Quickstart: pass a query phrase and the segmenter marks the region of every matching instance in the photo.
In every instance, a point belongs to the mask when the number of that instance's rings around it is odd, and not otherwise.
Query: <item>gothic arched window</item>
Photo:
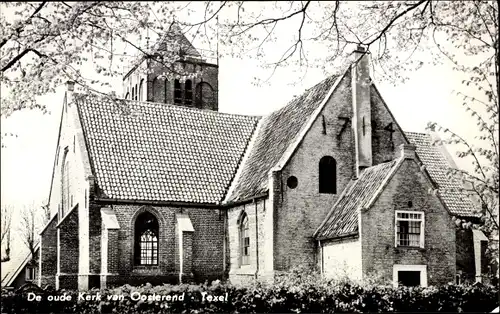
[[[158,265],[158,256],[159,234],[159,226],[157,218],[150,212],[147,211],[140,214],[136,219],[134,228],[135,232],[135,245],[134,260],[136,265]]]
[[[177,78],[174,82],[174,103],[177,104],[181,104],[182,102],[182,93],[180,81]]]
[[[240,261],[241,265],[246,265],[250,263],[250,241],[249,228],[248,217],[246,213],[243,213],[242,217],[241,217],[239,226],[240,242]]]
[[[185,105],[191,106],[190,105],[192,104],[193,94],[192,85],[192,81],[190,80],[186,80],[185,85],[184,97],[185,101]]]
[[[336,162],[334,158],[330,156],[325,156],[320,159],[319,165],[319,193],[336,194],[336,182],[337,181],[336,174]]]

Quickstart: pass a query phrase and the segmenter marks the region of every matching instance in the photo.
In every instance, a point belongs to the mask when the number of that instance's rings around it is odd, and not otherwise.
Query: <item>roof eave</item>
[[[359,237],[359,231],[356,231],[352,232],[334,235],[332,236],[328,236],[316,237],[316,240],[319,241],[338,240],[353,237]]]
[[[285,151],[282,156],[274,167],[272,167],[270,171],[279,171],[283,169],[289,161],[312,126],[314,122],[327,104],[333,93],[350,69],[350,67],[345,70],[343,74],[338,77],[318,107],[309,118],[304,128],[300,132],[296,138]]]
[[[165,206],[169,206],[192,207],[215,208],[221,208],[221,204],[216,202],[212,203],[185,202],[181,201],[163,201],[141,200],[132,199],[112,198],[97,197],[93,199],[97,202],[107,204],[133,204],[142,205]]]

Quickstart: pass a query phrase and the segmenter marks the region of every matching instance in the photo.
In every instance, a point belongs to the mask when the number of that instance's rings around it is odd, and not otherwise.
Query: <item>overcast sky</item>
[[[44,115],[40,112],[27,110],[15,113],[6,119],[2,118],[1,123],[2,133],[14,133],[17,137],[4,138],[6,147],[1,150],[1,203],[12,205],[18,208],[32,203],[41,204],[47,200],[49,191],[57,139],[61,108],[64,96],[64,86],[60,86],[57,93],[41,97],[41,102],[48,105],[51,113]],[[394,86],[384,82],[378,82],[375,77],[375,83],[399,124],[407,131],[425,132],[426,122],[435,121],[470,138],[475,128],[475,123],[464,111],[460,104],[460,98],[453,94],[453,90],[461,90],[463,77],[452,71],[450,63],[440,66],[425,65],[419,71],[414,73],[407,82]],[[225,57],[219,60],[219,111],[229,113],[263,115],[280,108],[297,95],[325,78],[323,73],[311,70],[300,83],[292,86],[291,83],[297,81],[298,75],[286,69],[279,70],[265,86],[256,86],[252,84],[254,76],[261,77],[269,73],[259,68],[259,61]],[[115,84],[118,95],[122,95],[121,78],[115,78]],[[428,57],[424,51],[419,57],[424,60]],[[464,162],[457,160],[460,166],[468,166]]]

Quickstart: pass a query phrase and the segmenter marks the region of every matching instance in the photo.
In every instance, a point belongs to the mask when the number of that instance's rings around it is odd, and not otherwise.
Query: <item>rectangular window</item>
[[[242,240],[243,244],[242,251],[242,257],[241,264],[244,265],[248,265],[250,262],[250,243],[249,230],[250,229],[246,228],[244,230],[243,228]]]
[[[424,212],[396,211],[396,220],[395,227],[396,241],[395,245],[398,247],[424,247]]]

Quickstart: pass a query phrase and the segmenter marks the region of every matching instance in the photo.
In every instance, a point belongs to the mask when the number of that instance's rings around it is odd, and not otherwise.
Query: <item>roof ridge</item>
[[[285,105],[280,108],[273,111],[263,116],[265,116],[266,117],[285,109],[286,108],[291,105],[299,98],[303,97],[316,87],[322,84],[329,79],[334,78],[338,78],[342,74],[333,74],[328,76],[319,82],[310,87],[303,90],[300,94],[293,97],[292,99],[285,103]]]
[[[93,93],[75,93],[75,97],[82,97],[86,96],[107,98],[111,100],[125,101],[126,102],[133,103],[141,105],[150,106],[167,106],[175,110],[186,111],[197,111],[209,114],[216,115],[223,115],[236,117],[240,117],[255,118],[258,120],[265,116],[253,115],[247,115],[223,112],[211,110],[202,109],[194,107],[190,107],[175,105],[177,104],[166,103],[147,101],[142,101],[126,99],[122,98],[114,97],[110,95],[101,95]]]

